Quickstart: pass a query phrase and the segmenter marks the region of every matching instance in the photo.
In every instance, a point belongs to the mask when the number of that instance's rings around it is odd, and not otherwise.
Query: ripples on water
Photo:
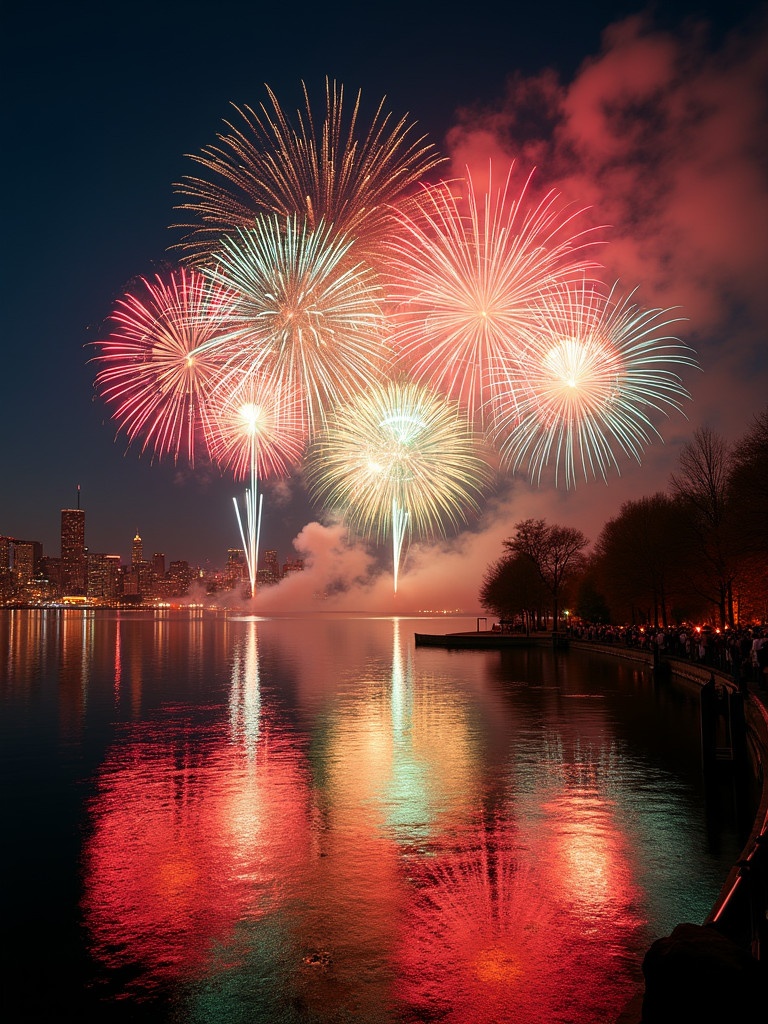
[[[16,839],[10,850],[11,911],[21,937],[13,986],[27,1001],[25,1021],[56,1006],[83,1019],[197,1022],[392,1022],[603,1024],[617,1016],[640,980],[640,960],[650,941],[682,920],[702,921],[740,847],[734,830],[706,822],[698,769],[697,708],[689,699],[655,692],[650,676],[628,663],[540,649],[499,653],[413,649],[413,632],[474,628],[474,621],[326,618],[311,620],[14,612],[0,618],[4,788],[13,787],[4,812]],[[53,988],[35,985],[47,973]]]

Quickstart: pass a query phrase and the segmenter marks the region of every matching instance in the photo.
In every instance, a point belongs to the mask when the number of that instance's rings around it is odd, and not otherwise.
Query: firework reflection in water
[[[550,988],[549,967],[559,956],[557,929],[552,928],[552,913],[533,870],[522,865],[511,851],[516,843],[507,826],[497,822],[489,828],[481,824],[470,832],[470,845],[458,847],[437,857],[412,862],[413,897],[404,917],[407,924],[400,955],[402,994],[408,1004],[434,1017],[456,1024],[495,1024],[501,1020],[537,1021],[533,1011],[542,988]],[[551,998],[541,1003],[551,1006]]]

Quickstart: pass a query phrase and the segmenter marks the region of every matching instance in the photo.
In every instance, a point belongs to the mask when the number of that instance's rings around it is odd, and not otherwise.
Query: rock
[[[764,1002],[766,994],[764,968],[749,953],[712,927],[680,923],[669,936],[655,941],[646,954],[642,965],[646,986],[642,1006],[642,1024],[678,1024],[689,1021],[699,1024],[738,1024],[743,1021],[755,1021],[755,1008]]]

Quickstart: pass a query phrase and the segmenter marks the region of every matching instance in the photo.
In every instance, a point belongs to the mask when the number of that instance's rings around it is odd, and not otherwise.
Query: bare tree
[[[729,478],[735,515],[740,527],[751,547],[764,554],[768,543],[768,406],[755,417],[750,428],[734,447],[730,467]]]
[[[559,615],[559,601],[564,589],[583,569],[585,562],[584,550],[590,542],[580,530],[574,528],[548,524],[542,519],[527,519],[516,524],[514,537],[504,541],[504,547],[511,553],[524,556],[530,560],[552,600],[554,629],[558,629]]]
[[[701,427],[694,432],[693,440],[684,446],[680,455],[680,470],[671,477],[672,488],[684,502],[690,513],[690,525],[696,537],[698,548],[699,586],[703,595],[719,608],[720,625],[734,624],[733,585],[738,569],[738,545],[734,528],[729,480],[730,450],[724,439],[708,427]]]
[[[734,447],[729,474],[733,519],[744,559],[739,573],[737,595],[740,615],[764,620],[768,603],[768,511],[768,406],[755,417],[749,429]]]
[[[505,619],[512,619],[519,614],[523,615],[526,622],[538,620],[539,614],[547,605],[546,595],[537,572],[529,559],[519,555],[505,554],[490,566],[485,574],[479,596],[482,607]]]

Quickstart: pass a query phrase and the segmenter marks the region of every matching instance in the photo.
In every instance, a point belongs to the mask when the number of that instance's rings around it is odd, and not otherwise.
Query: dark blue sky
[[[59,552],[59,509],[73,503],[78,482],[87,514],[87,543],[92,550],[129,554],[131,537],[138,526],[148,551],[165,550],[167,557],[222,563],[227,547],[237,543],[230,496],[239,490],[230,479],[155,463],[118,439],[101,403],[94,398],[87,346],[133,275],[152,274],[170,257],[166,249],[179,237],[167,227],[175,220],[173,184],[193,167],[185,157],[213,141],[230,102],[259,104],[267,82],[287,110],[299,104],[301,79],[320,98],[326,74],[374,105],[385,94],[393,114],[410,113],[439,148],[460,106],[497,100],[510,74],[532,75],[553,66],[567,82],[587,57],[599,51],[602,29],[645,5],[631,3],[463,5],[456,10],[442,3],[244,5],[225,0],[219,3],[7,5],[2,20],[4,183],[3,357],[0,386],[0,533],[42,541],[47,555]],[[658,26],[676,28],[686,14],[703,15],[712,25],[715,38],[746,18],[762,4],[661,4]],[[289,542],[308,519],[305,502],[298,500],[266,517],[263,544],[290,555]],[[606,516],[616,510],[607,499]]]

